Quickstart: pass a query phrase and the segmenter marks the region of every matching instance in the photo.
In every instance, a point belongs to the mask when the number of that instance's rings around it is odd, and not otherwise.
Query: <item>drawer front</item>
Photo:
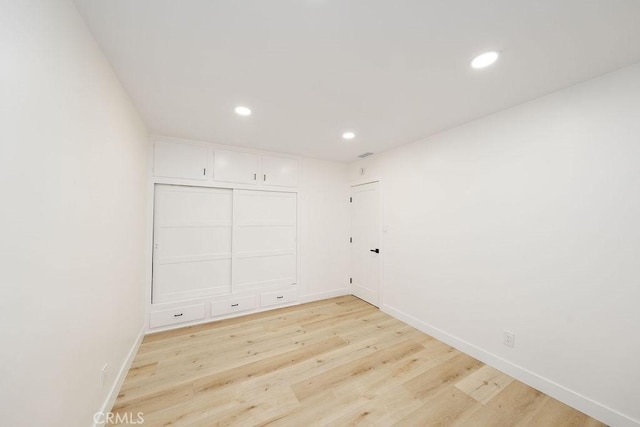
[[[256,307],[256,295],[251,295],[249,296],[245,296],[217,301],[211,302],[211,317],[219,316],[239,312],[255,309]]]
[[[266,307],[288,303],[295,302],[297,299],[297,289],[287,290],[278,292],[274,292],[261,294],[261,307]]]
[[[150,313],[150,328],[155,328],[180,323],[203,319],[205,318],[205,304],[199,304],[190,306],[155,312]]]

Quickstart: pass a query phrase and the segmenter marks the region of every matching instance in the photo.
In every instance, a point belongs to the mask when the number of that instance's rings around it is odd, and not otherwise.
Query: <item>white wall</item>
[[[351,181],[381,176],[384,205],[384,295],[383,308],[494,364],[552,394],[616,426],[640,421],[640,338],[640,120],[640,65],[635,65],[409,145],[371,157],[350,166]],[[502,345],[503,329],[515,332],[515,349]],[[359,168],[365,168],[365,177],[359,177]]]
[[[2,1],[0,2],[0,124],[3,139],[0,143],[0,222],[2,226],[0,253],[0,412],[3,426],[86,426],[92,424],[93,413],[101,408],[143,324],[145,210],[148,142],[145,127],[71,2],[64,0]],[[102,388],[100,370],[108,362],[107,384]]]
[[[299,277],[302,301],[307,301],[348,294],[349,266],[349,208],[348,199],[350,192],[348,181],[348,165],[340,163],[302,158],[300,165],[300,216],[298,230],[300,266]]]

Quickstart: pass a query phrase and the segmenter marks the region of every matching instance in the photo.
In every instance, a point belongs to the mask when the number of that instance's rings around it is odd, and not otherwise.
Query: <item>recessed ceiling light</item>
[[[487,67],[495,63],[499,56],[499,53],[496,51],[490,51],[479,55],[474,58],[471,62],[471,67],[475,69],[479,69]]]
[[[239,115],[243,116],[247,116],[251,115],[251,109],[247,108],[249,107],[242,106],[238,106],[235,108],[235,112]]]
[[[355,133],[350,131],[346,132],[345,131],[342,135],[342,138],[346,140],[350,140],[355,138]]]

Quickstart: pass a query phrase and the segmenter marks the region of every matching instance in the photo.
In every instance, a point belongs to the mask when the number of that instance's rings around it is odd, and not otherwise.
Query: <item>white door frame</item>
[[[380,251],[378,259],[378,282],[379,286],[378,293],[378,308],[382,309],[384,302],[384,279],[383,268],[385,252],[383,236],[383,230],[385,229],[383,211],[383,184],[380,178],[371,178],[358,180],[350,182],[350,196],[351,198],[353,186],[354,187],[378,182],[379,192],[379,204],[378,209],[379,219],[378,242]],[[353,277],[353,262],[351,254],[351,248],[350,246],[349,257],[349,271],[350,277]],[[350,225],[349,232],[352,237],[352,216],[351,203],[350,205],[349,218],[350,218],[349,225]],[[351,282],[349,285],[349,290],[351,293],[352,287]]]

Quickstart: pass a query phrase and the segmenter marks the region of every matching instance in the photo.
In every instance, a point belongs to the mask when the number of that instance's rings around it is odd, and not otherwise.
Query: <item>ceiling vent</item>
[[[374,154],[375,153],[367,152],[365,153],[364,153],[358,156],[358,157],[363,159]]]

